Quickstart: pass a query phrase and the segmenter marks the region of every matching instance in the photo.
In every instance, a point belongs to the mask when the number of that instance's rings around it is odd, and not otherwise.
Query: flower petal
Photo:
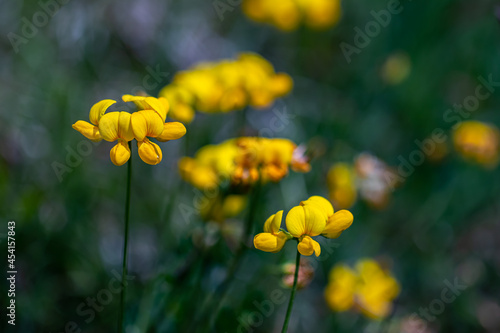
[[[146,96],[122,95],[122,100],[125,102],[133,102],[137,106],[138,110],[153,110],[159,115],[163,122],[165,121],[167,113],[169,108],[169,103],[164,97],[158,98]]]
[[[163,142],[171,140],[175,140],[180,138],[185,135],[186,131],[185,127],[182,123],[178,122],[167,122],[169,123],[164,123],[164,127],[163,131],[160,135],[156,137],[157,140]]]
[[[303,255],[308,256],[312,255],[314,253],[317,257],[319,256],[321,252],[321,248],[319,243],[308,236],[304,236],[297,246],[298,251]]]
[[[304,208],[301,206],[294,206],[288,213],[286,217],[286,225],[287,229],[290,234],[295,237],[299,237],[303,235],[306,231],[305,216]]]
[[[312,205],[319,210],[324,214],[326,220],[334,214],[334,210],[332,205],[328,200],[323,197],[319,196],[312,196],[304,202],[303,200],[300,204],[303,206],[310,204]]]
[[[119,113],[118,124],[118,137],[126,141],[131,141],[134,137],[134,136],[131,125],[131,114],[127,112],[121,112]]]
[[[86,137],[87,138],[95,142],[101,141],[102,139],[98,127],[91,124],[85,121],[77,121],[76,123],[72,125],[72,128],[76,130]]]
[[[101,118],[105,113],[108,108],[112,105],[116,103],[116,101],[109,99],[105,99],[93,105],[91,109],[89,114],[89,118],[91,123],[97,126],[99,123]]]
[[[278,233],[281,226],[281,223],[283,215],[283,210],[279,210],[276,214],[271,215],[266,221],[264,225],[264,231],[270,233],[274,235]]]
[[[275,253],[280,251],[283,247],[287,240],[286,236],[282,231],[278,235],[274,235],[270,233],[261,233],[257,234],[254,238],[254,244],[255,248],[266,252],[270,252]]]
[[[350,227],[353,222],[353,217],[352,213],[346,210],[341,210],[332,215],[328,221],[322,233],[322,235],[328,238],[336,238],[340,236],[343,231]]]
[[[150,141],[147,138],[143,141],[138,141],[138,152],[141,159],[146,163],[151,165],[155,165],[161,162],[162,158],[162,152],[159,146],[156,144]]]
[[[131,123],[133,134],[137,141],[144,141],[145,136],[153,137],[157,137],[163,132],[164,128],[162,119],[158,115],[155,111],[151,110],[145,110],[141,111],[135,112],[131,115]]]
[[[326,222],[324,215],[320,210],[315,207],[311,205],[308,205],[303,207],[305,214],[305,230],[306,228],[305,234],[312,236],[316,236],[321,234],[325,228]]]
[[[127,142],[123,140],[119,140],[117,144],[111,149],[110,154],[110,158],[114,165],[120,166],[126,163],[129,159],[131,154],[130,149]]]
[[[119,125],[120,112],[111,112],[106,114],[100,119],[99,124],[99,131],[103,139],[107,141],[112,142],[118,139]]]

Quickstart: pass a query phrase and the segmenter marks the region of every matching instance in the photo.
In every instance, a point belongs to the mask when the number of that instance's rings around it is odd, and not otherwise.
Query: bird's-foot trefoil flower
[[[133,102],[137,107],[138,111],[131,114],[124,111],[115,111],[106,113],[107,109],[117,101],[107,99],[97,103],[92,107],[89,115],[90,123],[83,121],[77,121],[72,127],[94,142],[103,140],[118,143],[110,150],[110,158],[113,163],[118,166],[125,164],[130,159],[130,151],[128,142],[136,138],[140,158],[145,162],[152,165],[158,164],[162,159],[162,151],[157,144],[148,139],[153,138],[161,142],[178,139],[186,133],[184,125],[178,122],[165,122],[169,107],[168,101],[164,98],[156,98],[148,96],[142,96],[124,95],[122,98],[124,102]]]
[[[322,235],[327,238],[336,238],[353,223],[353,215],[348,210],[342,210],[335,213],[332,204],[326,199],[319,196],[312,196],[308,200],[302,201],[299,205],[292,208],[288,213],[286,217],[286,222],[287,232],[280,228],[283,211],[271,216],[266,222],[264,226],[264,233],[258,234],[254,239],[254,245],[256,248],[266,252],[277,252],[282,249],[286,241],[294,238],[298,241],[297,248],[301,255],[309,256],[313,254],[319,256],[321,252],[320,244],[311,237]],[[279,238],[280,232],[287,236]]]

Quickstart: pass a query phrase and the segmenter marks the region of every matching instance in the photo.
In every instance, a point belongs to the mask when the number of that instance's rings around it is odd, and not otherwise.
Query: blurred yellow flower
[[[128,142],[135,138],[137,140],[139,156],[144,162],[154,165],[159,163],[162,158],[162,153],[160,147],[156,144],[150,141],[148,137],[155,138],[159,141],[163,142],[177,139],[183,136],[186,132],[184,125],[180,123],[174,122],[165,123],[165,121],[169,106],[166,99],[143,96],[124,95],[122,98],[124,102],[133,102],[136,104],[138,111],[131,114],[123,111],[117,111],[106,113],[107,109],[117,101],[107,99],[97,103],[91,108],[89,116],[91,124],[84,121],[77,121],[72,127],[91,140],[96,141],[103,139],[110,142],[119,141],[110,151],[110,158],[113,163],[118,166],[125,164],[130,159],[130,151]]]
[[[357,197],[357,193],[354,168],[346,163],[339,162],[335,164],[329,169],[327,177],[327,182],[329,190],[330,199],[335,206],[341,208],[350,208],[356,201]]]
[[[164,97],[169,101],[171,106],[170,117],[185,123],[191,122],[195,115],[194,110],[207,113],[221,113],[242,109],[248,105],[258,108],[268,107],[276,99],[289,93],[293,86],[293,81],[290,76],[284,73],[276,73],[272,65],[259,55],[251,53],[242,53],[234,60],[229,59],[216,62],[209,62],[201,63],[187,70],[176,74],[172,82],[160,91],[159,96]]]
[[[384,64],[382,68],[381,75],[383,80],[388,84],[395,85],[399,84],[405,80],[409,75],[411,71],[411,62],[409,56],[405,53],[396,53],[388,57]]]
[[[379,263],[372,259],[362,259],[357,262],[354,270],[343,264],[336,265],[331,271],[329,277],[329,282],[324,293],[327,303],[333,311],[346,311],[350,309],[358,310],[366,316],[373,319],[382,319],[389,315],[392,310],[392,301],[400,294],[400,286],[394,277],[386,270],[381,267]]]
[[[341,162],[334,164],[330,169],[327,176],[327,182],[329,190],[330,199],[334,205],[339,208],[349,208],[356,202],[358,195],[373,208],[382,209],[386,207],[390,200],[390,196],[397,184],[397,178],[394,170],[381,160],[369,153],[363,152],[356,156],[353,164],[349,164]]]
[[[260,23],[267,23],[273,25],[280,30],[288,32],[297,29],[302,22],[309,28],[320,30],[329,28],[337,24],[340,19],[342,12],[340,0],[283,0],[279,1],[267,0],[244,0],[242,4],[242,11],[251,19]]]
[[[321,252],[320,244],[311,237],[321,235],[328,238],[335,238],[339,237],[343,230],[347,229],[352,224],[353,218],[351,213],[347,211],[340,211],[334,214],[333,208],[330,202],[322,197],[314,196],[292,208],[288,213],[286,217],[286,223],[287,231],[280,229],[283,211],[271,216],[266,222],[263,233],[256,235],[254,239],[254,246],[258,249],[267,252],[278,252],[284,245],[287,240],[294,238],[298,241],[297,248],[301,255],[309,256],[313,254],[319,256]],[[279,238],[278,230],[284,234]],[[268,228],[272,222],[273,229]]]
[[[219,195],[211,199],[205,196],[206,203],[200,209],[200,215],[204,221],[212,221],[220,223],[224,223],[228,219],[236,216],[243,211],[246,205],[247,201],[247,197],[244,195],[235,195],[234,194],[223,197]]]
[[[277,182],[287,175],[290,167],[294,170],[300,172],[307,172],[310,168],[309,163],[294,143],[286,139],[275,139],[252,137],[241,137],[235,139],[231,139],[217,145],[209,145],[202,148],[196,153],[194,158],[186,157],[182,158],[179,163],[179,168],[182,178],[198,188],[203,189],[214,188],[224,181],[229,180],[236,185],[251,185],[260,179],[264,182],[270,181]]]
[[[453,132],[453,142],[456,150],[466,159],[480,164],[486,167],[492,168],[498,165],[500,149],[500,133],[497,127],[493,125],[477,121],[464,121],[457,126]]]

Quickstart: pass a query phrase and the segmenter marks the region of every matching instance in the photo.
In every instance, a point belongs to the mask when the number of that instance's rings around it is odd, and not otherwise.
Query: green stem
[[[294,280],[290,299],[284,323],[282,330],[282,333],[286,333],[287,331],[288,326],[291,313],[293,306],[293,304],[297,287],[298,274],[299,270],[300,260],[300,254],[297,250],[296,263],[296,264],[294,276]]]
[[[122,280],[120,298],[120,307],[118,327],[118,332],[123,332],[124,327],[123,323],[124,319],[124,315],[126,292],[126,282],[127,268],[128,246],[129,223],[130,207],[131,186],[132,168],[132,157],[130,157],[127,163],[127,185],[126,189],[125,212],[124,241],[123,251],[122,274]],[[131,143],[129,140],[128,144],[130,151],[132,148]]]

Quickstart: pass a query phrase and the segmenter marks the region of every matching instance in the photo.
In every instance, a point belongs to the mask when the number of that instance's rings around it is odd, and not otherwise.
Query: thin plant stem
[[[284,324],[282,329],[282,333],[286,333],[287,331],[290,317],[293,306],[297,285],[298,276],[300,261],[300,254],[297,249],[296,262],[296,264],[294,276],[294,280],[291,294],[285,318]]]
[[[131,185],[132,171],[132,157],[130,157],[127,163],[127,185],[126,189],[125,210],[124,240],[123,252],[122,273],[122,278],[120,298],[120,306],[118,328],[118,332],[124,332],[124,316],[126,293],[126,284],[127,269],[128,247],[129,222],[130,208]],[[129,140],[128,145],[130,150],[133,148]]]

